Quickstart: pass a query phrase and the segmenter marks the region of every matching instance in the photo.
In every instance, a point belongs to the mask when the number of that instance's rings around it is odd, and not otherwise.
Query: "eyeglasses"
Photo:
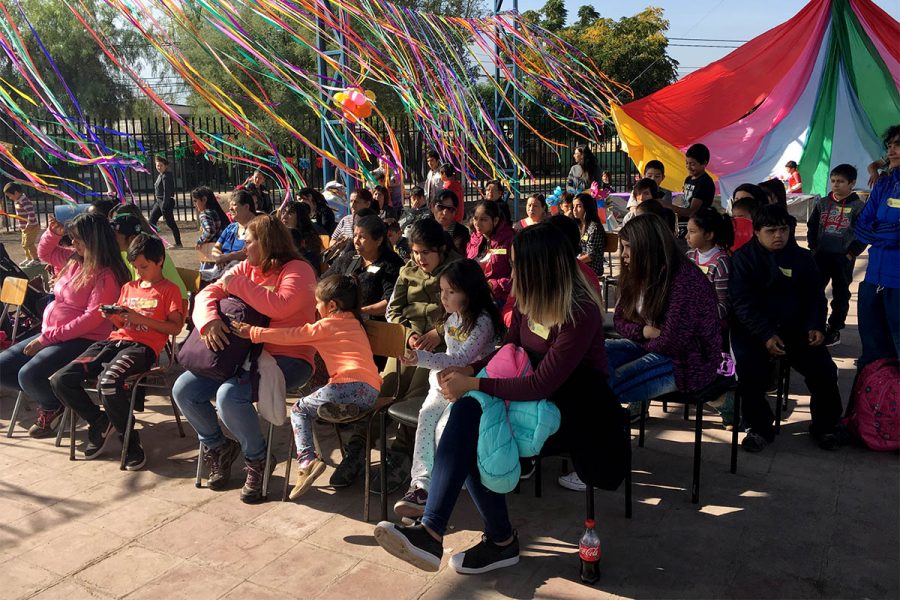
[[[457,210],[455,206],[449,205],[438,204],[434,207],[440,212],[453,211]]]

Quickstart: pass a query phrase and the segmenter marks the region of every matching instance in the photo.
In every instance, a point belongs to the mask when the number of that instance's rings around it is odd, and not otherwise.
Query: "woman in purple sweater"
[[[494,355],[467,367],[447,369],[439,374],[443,394],[454,403],[436,452],[431,487],[421,524],[408,527],[380,522],[374,536],[386,551],[424,570],[437,571],[441,562],[443,539],[463,482],[485,521],[485,533],[480,543],[452,557],[449,563],[457,572],[475,574],[517,564],[519,555],[517,535],[510,523],[504,495],[489,491],[481,483],[475,458],[482,410],[478,401],[466,394],[475,389],[508,401],[535,401],[546,397],[558,405],[562,418],[560,430],[555,436],[568,440],[578,469],[578,456],[595,456],[604,449],[596,429],[593,435],[576,435],[578,423],[596,425],[621,410],[606,384],[606,362],[601,301],[579,270],[575,247],[560,230],[549,223],[540,223],[520,232],[513,242],[513,293],[518,301],[505,342],[525,348],[533,363],[539,361],[532,375],[509,379],[473,378]],[[577,440],[590,440],[591,450],[584,452]],[[585,402],[584,389],[595,390],[590,402]],[[589,411],[598,409],[597,417]]]
[[[676,391],[689,392],[701,389],[714,380],[721,357],[721,331],[715,290],[704,274],[680,251],[670,230],[661,218],[653,214],[636,217],[623,227],[619,235],[622,257],[622,271],[619,284],[620,298],[616,306],[614,318],[615,329],[624,339],[606,341],[606,350],[610,367],[610,385],[622,403],[646,403],[657,396]]]

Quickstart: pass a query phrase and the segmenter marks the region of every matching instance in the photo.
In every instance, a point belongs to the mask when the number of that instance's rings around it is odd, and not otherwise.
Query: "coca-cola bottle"
[[[600,540],[595,530],[595,520],[589,519],[585,521],[586,530],[581,538],[579,545],[579,552],[581,564],[581,582],[592,585],[598,581],[600,577],[600,571],[599,566],[601,555],[601,547]]]

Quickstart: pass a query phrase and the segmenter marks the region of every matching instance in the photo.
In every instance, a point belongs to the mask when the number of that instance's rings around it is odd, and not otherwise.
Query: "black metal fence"
[[[167,157],[176,181],[176,220],[194,221],[193,207],[189,195],[191,189],[204,184],[218,193],[227,191],[244,182],[253,170],[253,166],[235,161],[210,160],[203,153],[195,153],[192,141],[183,128],[169,118],[145,118],[106,123],[88,121],[88,125],[106,147],[121,155],[139,160],[146,170],[126,169],[124,176],[135,202],[147,213],[154,204],[153,187],[156,176],[152,162],[155,155],[161,154]],[[571,152],[575,145],[585,141],[549,120],[534,124],[544,136],[561,144],[555,151],[531,131],[522,127],[520,139],[523,158],[535,178],[519,188],[525,194],[535,191],[549,193],[564,182],[572,163]],[[97,167],[80,167],[38,155],[23,144],[16,131],[0,122],[0,142],[13,145],[13,152],[26,168],[36,173],[52,176],[67,193],[79,202],[90,202],[106,191],[106,185]],[[415,185],[422,180],[425,170],[425,141],[412,122],[402,116],[388,121],[397,138],[404,161],[406,186]],[[625,153],[613,130],[605,138],[592,144],[602,169],[611,173],[613,187],[618,190],[630,189],[637,171]],[[293,141],[278,148],[281,154],[290,158],[310,185],[321,189],[323,185],[321,163],[308,147]],[[238,134],[224,118],[186,118],[191,130],[202,131],[239,143]],[[30,194],[42,224],[60,199],[32,190]],[[485,181],[466,180],[466,201],[475,201]],[[46,123],[43,128],[49,136],[61,140],[70,139],[57,123]],[[311,119],[294,126],[316,139],[319,125]],[[10,220],[3,218],[2,222],[7,232],[15,226]],[[273,190],[274,200],[279,201],[282,190]],[[238,151],[227,149],[232,155]]]

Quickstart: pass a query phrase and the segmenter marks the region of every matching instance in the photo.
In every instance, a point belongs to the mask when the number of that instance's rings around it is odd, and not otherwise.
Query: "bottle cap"
[[[595,521],[592,519],[587,519],[585,522],[585,527],[591,529],[595,528]]]

